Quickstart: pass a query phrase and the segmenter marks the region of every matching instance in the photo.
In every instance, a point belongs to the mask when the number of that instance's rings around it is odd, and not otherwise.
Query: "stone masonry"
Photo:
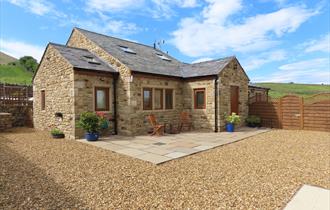
[[[74,132],[75,128],[74,99],[74,77],[73,70],[69,63],[62,57],[56,49],[50,46],[46,50],[43,59],[35,76],[33,83],[33,89],[34,103],[33,107],[34,119],[34,125],[36,129],[45,130],[49,130],[56,127],[62,130],[65,134],[67,138],[74,138],[75,136]],[[45,90],[45,110],[41,110],[41,91]],[[63,119],[58,119],[54,116],[57,111],[63,114]]]

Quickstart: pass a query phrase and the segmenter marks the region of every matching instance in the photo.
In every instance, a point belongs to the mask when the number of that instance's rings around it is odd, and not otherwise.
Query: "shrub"
[[[226,116],[226,122],[231,123],[236,125],[240,123],[240,116],[233,112],[231,115]]]
[[[59,135],[64,134],[63,131],[59,130],[61,129],[55,128],[51,130],[51,134],[54,135]]]
[[[257,116],[253,115],[249,116],[246,118],[246,123],[256,124],[260,124],[261,122],[261,118]]]
[[[95,113],[91,112],[85,112],[80,115],[80,118],[78,122],[77,127],[81,128],[87,132],[88,133],[96,133],[99,131],[100,127],[100,119]]]

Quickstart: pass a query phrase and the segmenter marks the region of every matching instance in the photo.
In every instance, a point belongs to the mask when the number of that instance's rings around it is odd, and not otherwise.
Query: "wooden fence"
[[[32,127],[32,120],[33,92],[32,86],[17,85],[5,84],[0,83],[0,112],[12,113],[14,119],[13,126],[27,126]]]
[[[307,130],[330,131],[330,93],[324,93],[305,98],[299,96],[293,95],[287,95],[277,99],[269,98],[267,100],[259,101],[251,98],[249,106],[249,115],[256,115],[262,118],[262,126],[269,127],[287,129],[303,129]]]

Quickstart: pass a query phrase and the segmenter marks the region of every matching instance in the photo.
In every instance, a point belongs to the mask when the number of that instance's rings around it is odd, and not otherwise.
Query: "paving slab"
[[[330,208],[330,190],[314,186],[308,185],[303,185],[293,197],[291,200],[284,209],[285,210],[329,210]]]
[[[156,136],[138,136],[132,137],[120,136],[102,137],[99,141],[91,142],[84,140],[79,140],[80,142],[89,144],[108,150],[150,162],[155,164],[159,164],[168,161],[179,158],[210,149],[223,145],[241,140],[245,138],[269,131],[270,129],[242,128],[233,133],[222,132],[218,133],[208,132],[194,132],[175,134],[173,135],[169,134],[160,137]]]

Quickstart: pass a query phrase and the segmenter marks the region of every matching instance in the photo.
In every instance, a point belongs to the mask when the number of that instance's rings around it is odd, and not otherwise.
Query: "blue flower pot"
[[[97,133],[86,133],[85,135],[85,139],[88,141],[94,141],[98,140],[99,136],[99,134]]]
[[[234,132],[234,124],[232,123],[228,123],[227,122],[226,127],[227,132]]]

